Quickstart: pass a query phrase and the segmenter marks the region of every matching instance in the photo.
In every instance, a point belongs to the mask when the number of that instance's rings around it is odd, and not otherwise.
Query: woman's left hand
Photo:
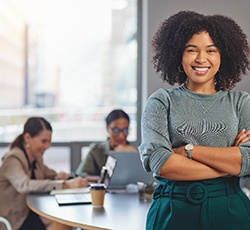
[[[185,146],[180,146],[182,147],[173,148],[174,153],[181,155],[185,157],[189,157],[187,155],[186,149],[185,151]]]
[[[60,179],[65,180],[69,179],[70,175],[70,174],[63,172],[59,172],[55,178],[57,180],[62,180]]]

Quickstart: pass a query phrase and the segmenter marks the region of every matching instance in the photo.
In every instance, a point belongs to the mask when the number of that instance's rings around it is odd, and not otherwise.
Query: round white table
[[[40,215],[53,221],[54,222],[53,229],[59,229],[61,230],[72,229],[72,227],[78,227],[87,230],[105,229],[126,230],[141,230],[145,229],[146,216],[150,205],[150,203],[145,203],[138,200],[138,194],[114,193],[116,194],[106,193],[105,197],[104,206],[103,208],[93,208],[91,204],[58,206],[54,196],[42,194],[32,194],[27,196],[27,204],[31,210]]]

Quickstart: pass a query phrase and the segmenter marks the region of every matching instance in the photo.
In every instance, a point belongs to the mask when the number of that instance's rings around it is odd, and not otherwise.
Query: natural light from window
[[[114,108],[123,108],[131,117],[131,126],[129,140],[136,141],[137,85],[137,0],[0,0],[0,127],[0,142],[10,142],[21,132],[25,121],[30,116],[43,116],[51,122],[54,130],[53,135],[53,142],[78,141],[88,141],[103,140],[106,136],[104,117]]]

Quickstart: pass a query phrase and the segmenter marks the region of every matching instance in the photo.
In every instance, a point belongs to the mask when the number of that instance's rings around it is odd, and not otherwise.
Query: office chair
[[[0,217],[0,222],[4,223],[7,230],[12,230],[12,228],[9,222],[6,218],[2,217]]]

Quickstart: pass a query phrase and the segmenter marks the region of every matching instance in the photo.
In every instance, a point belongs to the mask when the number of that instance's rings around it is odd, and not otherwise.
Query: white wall
[[[157,76],[151,62],[152,56],[150,45],[150,41],[153,35],[156,31],[161,21],[173,14],[181,10],[192,10],[196,11],[200,13],[209,14],[222,14],[228,16],[232,18],[239,24],[250,39],[250,15],[249,11],[250,7],[250,1],[248,0],[177,0],[142,0],[143,7],[142,18],[143,18],[142,25],[142,96],[142,109],[144,108],[145,102],[149,95],[157,89],[161,87],[163,88],[167,88],[171,87],[166,83],[163,83],[161,79]],[[250,73],[237,85],[236,89],[244,90],[250,92]]]

